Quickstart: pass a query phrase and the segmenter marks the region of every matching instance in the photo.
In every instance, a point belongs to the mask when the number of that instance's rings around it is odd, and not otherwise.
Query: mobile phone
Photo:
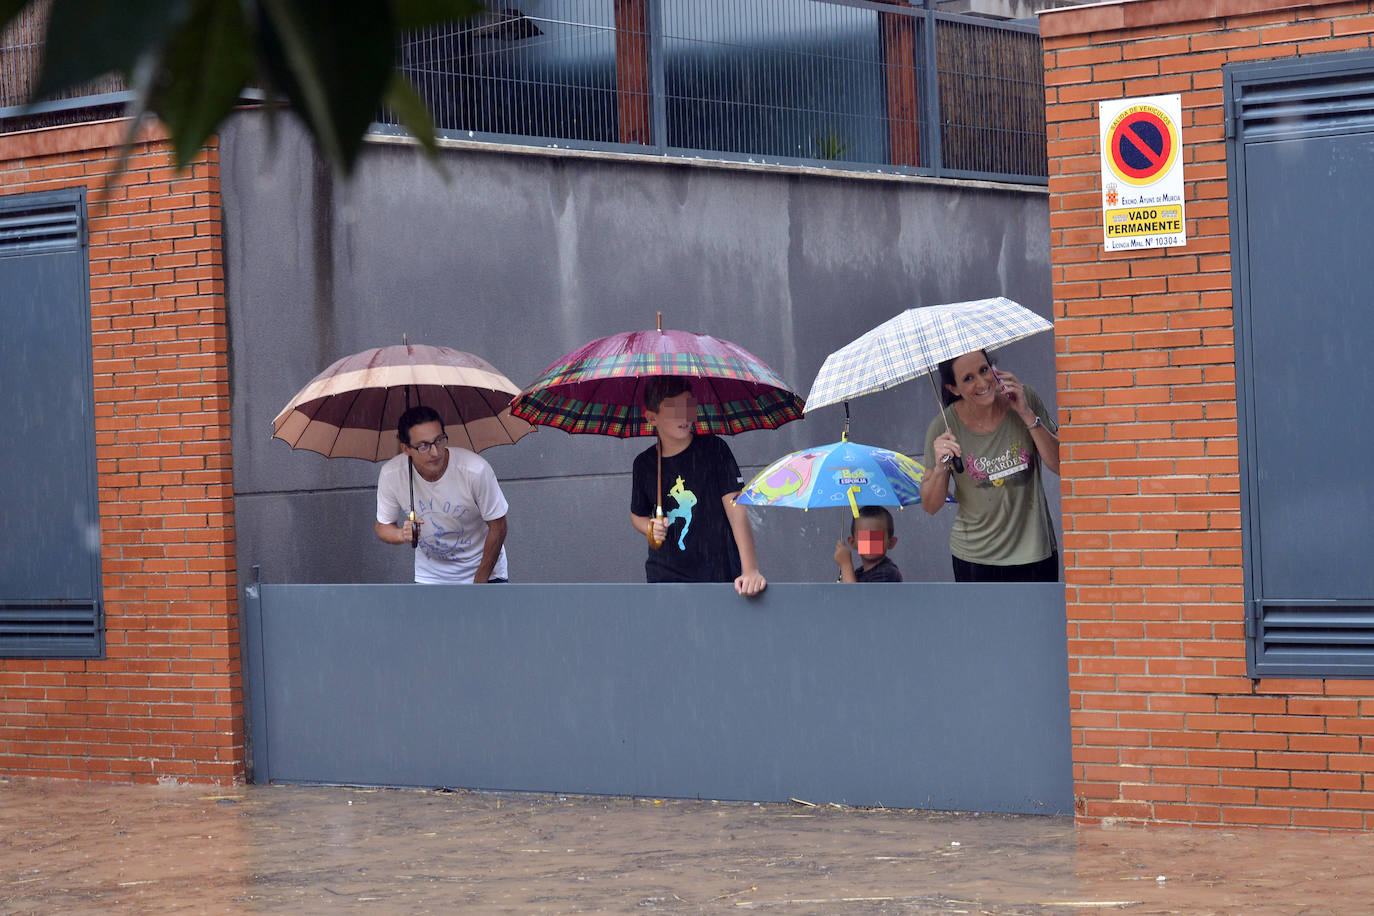
[[[1007,392],[994,366],[989,366],[991,372],[995,381],[997,384],[1000,391],[1011,401],[1015,401],[1015,396]]]

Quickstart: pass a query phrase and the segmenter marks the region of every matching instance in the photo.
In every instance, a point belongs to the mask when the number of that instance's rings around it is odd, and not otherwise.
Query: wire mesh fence
[[[975,172],[1016,173],[1040,176],[1046,175],[1045,105],[1042,50],[1038,36],[974,22],[949,20],[941,22],[937,31],[943,163],[947,169]]]
[[[1047,176],[1041,43],[1034,28],[873,0],[498,0],[475,19],[409,33],[398,48],[398,64],[429,106],[441,136],[825,166],[1045,182]],[[42,4],[27,9],[0,38],[0,130],[91,118],[92,111],[63,111],[81,99],[21,118],[18,107],[30,90],[40,51]],[[92,101],[122,88],[116,76],[83,90]],[[377,130],[400,133],[398,119],[385,109],[378,114]]]
[[[428,101],[440,130],[458,136],[628,148],[670,155],[716,156],[866,168],[980,175],[1043,183],[1046,173],[1041,43],[1033,28],[867,0],[515,0],[472,21],[414,34],[402,45],[402,67]],[[396,122],[383,112],[383,125]]]

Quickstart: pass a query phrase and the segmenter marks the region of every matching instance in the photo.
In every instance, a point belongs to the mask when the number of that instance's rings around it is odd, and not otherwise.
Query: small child
[[[745,507],[734,504],[744,482],[737,464],[725,440],[713,435],[695,435],[697,408],[689,378],[662,375],[649,381],[643,396],[645,416],[654,428],[659,442],[636,457],[632,471],[631,523],[649,542],[645,564],[646,582],[733,582],[737,592],[745,597],[756,595],[766,587],[766,578],[759,572],[750,522]],[[658,505],[668,509],[665,519],[653,517]],[[660,460],[663,491],[657,493]]]
[[[840,581],[848,583],[863,582],[902,582],[903,578],[896,564],[885,553],[897,544],[892,514],[882,506],[865,506],[860,509],[859,516],[851,521],[851,536],[847,539],[849,545],[855,546],[862,562],[861,567],[854,567],[851,552],[843,539],[837,542],[834,559],[839,568]]]

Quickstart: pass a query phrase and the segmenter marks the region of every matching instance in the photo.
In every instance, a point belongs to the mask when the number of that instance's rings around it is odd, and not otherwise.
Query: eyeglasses
[[[442,448],[447,445],[449,438],[446,434],[442,434],[429,442],[422,442],[408,445],[410,448],[418,452],[426,453],[435,448]]]

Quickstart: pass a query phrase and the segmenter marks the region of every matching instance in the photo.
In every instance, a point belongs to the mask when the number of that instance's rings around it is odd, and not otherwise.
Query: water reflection
[[[387,911],[615,912],[749,910],[819,913],[959,912],[1003,914],[1078,913],[1349,913],[1369,911],[1374,881],[1366,872],[1374,836],[1281,831],[1076,827],[1066,818],[971,815],[817,806],[307,787],[118,787],[0,778],[0,912],[82,912],[249,909],[298,913],[367,906]]]

